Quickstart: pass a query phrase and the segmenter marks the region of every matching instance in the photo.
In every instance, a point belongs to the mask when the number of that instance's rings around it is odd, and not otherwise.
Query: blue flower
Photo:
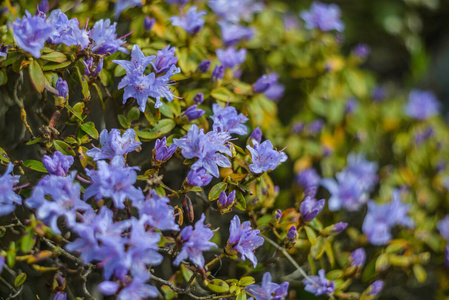
[[[94,159],[95,161],[105,159],[112,159],[116,156],[122,156],[130,152],[134,151],[140,147],[141,143],[135,140],[136,134],[134,129],[127,129],[122,137],[119,129],[113,129],[108,133],[107,129],[104,129],[100,134],[100,140],[101,148],[94,148],[87,151],[86,154]]]
[[[309,222],[313,220],[321,211],[324,208],[325,202],[324,198],[318,201],[311,196],[306,196],[305,200],[300,204],[300,210],[301,216],[305,222]]]
[[[366,258],[366,253],[364,249],[362,248],[358,248],[352,252],[350,256],[351,264],[353,266],[360,268],[365,264]]]
[[[92,56],[84,61],[82,61],[85,67],[84,75],[88,76],[89,78],[93,78],[98,76],[103,67],[103,58],[100,58],[98,62],[95,65]]]
[[[311,168],[307,168],[298,172],[296,176],[296,183],[304,189],[309,188],[307,187],[317,186],[320,184],[321,178],[318,174],[315,169]]]
[[[329,281],[325,276],[325,271],[326,270],[322,269],[318,271],[318,276],[309,276],[309,278],[307,278],[303,279],[303,284],[305,284],[305,289],[307,292],[315,294],[317,296],[322,295],[326,295],[328,296],[334,292],[335,284],[333,281]]]
[[[351,98],[348,99],[345,106],[345,112],[346,114],[350,114],[354,112],[354,110],[358,108],[359,103],[357,99],[351,97]]]
[[[157,56],[154,62],[151,62],[152,65],[156,74],[159,74],[164,73],[168,71],[177,63],[178,59],[175,55],[175,48],[169,45],[164,48],[163,49],[158,51]]]
[[[190,121],[195,120],[199,118],[206,113],[205,112],[205,111],[201,109],[198,109],[196,104],[195,104],[186,109],[186,111],[181,115],[185,115],[188,119]]]
[[[295,240],[297,236],[297,230],[295,226],[293,224],[288,231],[287,234],[287,239],[291,240]]]
[[[175,223],[174,208],[169,204],[170,200],[166,197],[161,197],[152,190],[149,196],[142,203],[139,208],[139,213],[140,219],[144,224],[152,227],[159,230],[163,231],[168,230],[179,231],[179,226]]]
[[[127,71],[127,75],[125,77],[122,81],[127,77],[142,76],[148,64],[156,58],[156,56],[152,55],[146,57],[140,49],[136,43],[132,48],[131,55],[131,61],[123,60],[113,60],[112,62],[116,63],[122,67]],[[121,85],[127,85],[125,84],[118,84]]]
[[[425,120],[433,116],[438,114],[441,107],[441,105],[433,92],[429,91],[414,90],[410,92],[408,103],[405,106],[405,113],[412,118],[419,120]]]
[[[204,73],[208,71],[210,67],[211,63],[211,61],[209,60],[204,60],[198,65],[197,70],[198,71],[202,73]]]
[[[361,184],[367,191],[371,191],[373,187],[378,183],[379,177],[377,176],[378,164],[375,162],[371,162],[365,159],[364,155],[351,153],[347,158],[347,166],[343,172],[348,172],[354,175],[359,178]]]
[[[362,60],[365,60],[368,56],[370,53],[370,48],[368,45],[361,43],[357,45],[356,46],[353,50],[353,55]]]
[[[63,78],[58,78],[57,82],[56,83],[55,88],[58,92],[58,97],[62,97],[65,99],[67,99],[68,95],[68,86],[67,82],[62,79]]]
[[[183,5],[187,4],[190,0],[165,0],[167,3],[172,4],[177,4],[182,6]]]
[[[21,19],[17,18],[12,24],[13,32],[14,37],[18,45],[21,49],[30,53],[36,58],[40,58],[41,54],[40,51],[45,45],[45,41],[51,37],[56,31],[55,27],[51,24],[47,23],[45,19],[38,15],[33,16],[26,10],[26,15]]]
[[[223,42],[226,47],[232,46],[238,43],[239,41],[244,40],[249,40],[253,37],[254,33],[253,29],[236,24],[230,22],[224,21],[219,21],[218,23],[220,24],[221,28],[222,38]]]
[[[168,147],[167,146],[166,141],[166,137],[161,138],[163,139],[157,139],[155,143],[155,148],[154,146],[153,152],[154,158],[157,163],[162,163],[166,161],[173,155],[177,148],[177,144],[173,144]]]
[[[145,30],[149,31],[150,30],[154,27],[155,23],[155,19],[153,18],[149,18],[151,17],[146,16],[144,20],[144,26]]]
[[[285,90],[285,86],[279,83],[277,83],[272,85],[264,92],[264,93],[267,98],[273,101],[277,101],[283,97]]]
[[[260,1],[254,0],[209,0],[208,3],[209,7],[219,16],[229,22],[237,23],[241,20],[247,21],[251,21],[254,14],[261,11],[265,7]]]
[[[212,82],[217,82],[215,81],[219,80],[223,79],[225,74],[225,70],[224,66],[220,65],[217,65],[214,69],[213,73],[212,71],[212,77],[211,75]]]
[[[437,226],[439,230],[441,235],[445,240],[449,242],[449,215],[446,215],[443,219],[438,222]]]
[[[150,272],[144,272],[146,273],[139,274],[132,279],[131,283],[121,290],[116,299],[119,300],[140,299],[155,298],[159,295],[157,288],[152,286],[145,283],[151,278]]]
[[[69,20],[67,16],[59,9],[55,9],[57,10],[53,10],[47,20],[47,23],[53,25],[56,30],[50,38],[51,43],[56,44],[60,44],[62,43],[68,46],[78,45],[82,49],[86,48],[89,44],[89,39],[88,32],[79,28],[80,25],[78,20],[75,18]]]
[[[118,18],[122,11],[131,7],[138,6],[142,6],[142,1],[140,0],[118,0],[115,4],[114,11],[115,17]]]
[[[96,22],[92,28],[89,33],[89,37],[91,40],[90,46],[92,51],[98,54],[103,55],[108,53],[111,54],[117,51],[119,51],[127,53],[127,50],[121,46],[125,41],[121,38],[117,38],[116,29],[117,22],[115,22],[111,25],[110,19],[104,20],[103,19]]]
[[[384,286],[384,282],[382,280],[378,280],[374,282],[368,287],[368,292],[367,294],[371,296],[374,296],[380,293],[382,290]]]
[[[260,143],[263,134],[260,128],[258,127],[256,127],[253,131],[250,136],[250,139],[254,139],[258,143]]]
[[[241,49],[237,51],[234,47],[229,47],[225,49],[217,49],[216,51],[217,57],[222,65],[226,68],[233,68],[239,66],[244,63],[244,62],[246,58],[246,49]]]
[[[312,29],[317,28],[324,32],[332,30],[336,30],[340,32],[344,30],[344,25],[340,18],[341,12],[338,6],[334,4],[327,5],[319,2],[314,2],[312,5],[310,10],[301,12],[300,16],[306,23],[306,29]]]
[[[220,212],[225,212],[230,211],[235,199],[235,191],[230,192],[228,196],[226,194],[224,191],[222,191],[219,196],[219,198],[217,204],[220,210]]]
[[[194,35],[198,33],[203,27],[205,22],[202,18],[202,16],[206,15],[206,11],[198,11],[197,13],[197,7],[195,6],[191,6],[193,7],[190,7],[186,14],[186,15],[180,17],[176,16],[171,17],[170,20],[171,21],[173,26],[178,26],[184,28],[187,33],[191,35]]]
[[[257,258],[254,253],[257,248],[261,246],[264,242],[263,238],[259,236],[260,231],[256,229],[254,230],[252,229],[249,221],[245,221],[241,225],[239,217],[235,215],[231,222],[229,230],[230,232],[228,243],[230,247],[240,253],[243,260],[248,259],[253,263],[255,268],[257,264]]]
[[[252,156],[252,161],[253,163],[249,165],[250,171],[255,174],[260,174],[266,172],[270,170],[274,170],[279,164],[287,160],[287,155],[281,151],[278,151],[273,148],[271,141],[267,140],[260,144],[256,142],[254,144],[254,148],[249,145],[246,147],[250,152]]]
[[[49,174],[53,175],[62,176],[66,176],[68,173],[69,168],[70,168],[74,161],[74,158],[71,156],[67,156],[58,151],[55,151],[52,157],[45,155],[44,154],[43,161],[42,161]]]
[[[243,124],[249,119],[242,114],[238,114],[237,110],[234,107],[230,106],[223,107],[219,104],[216,103],[212,105],[212,108],[214,115],[211,116],[211,118],[214,122],[213,127],[214,131],[227,132],[231,134],[234,133],[241,135],[247,134],[247,127]]]
[[[174,261],[173,264],[177,266],[184,260],[189,259],[191,262],[200,267],[204,267],[205,261],[202,251],[206,251],[213,247],[217,245],[209,241],[213,237],[213,233],[209,226],[204,224],[205,218],[204,212],[200,219],[195,223],[195,227],[189,226],[186,227],[182,230],[180,235],[183,246],[180,252]]]
[[[193,169],[189,172],[187,177],[187,181],[190,185],[199,186],[199,187],[208,185],[212,179],[213,177],[209,174],[208,174],[206,169],[204,168],[198,168],[197,170]]]
[[[139,170],[139,167],[129,167],[125,166],[124,157],[117,156],[112,159],[110,164],[104,161],[98,161],[97,164],[98,170],[86,170],[87,175],[91,177],[92,183],[86,190],[84,194],[84,199],[86,200],[94,196],[97,201],[106,198],[112,198],[113,202],[114,208],[122,209],[125,208],[124,203],[126,199],[132,200],[133,206],[138,207],[145,197],[140,189],[133,186],[135,184],[137,177],[135,170]]]
[[[194,102],[198,105],[202,104],[204,101],[204,97],[203,93],[197,93],[193,99],[193,103]]]
[[[20,175],[13,175],[9,174],[13,171],[13,164],[9,163],[5,172],[0,178],[0,216],[7,215],[15,210],[15,204],[22,205],[22,198],[13,191],[13,187],[19,183]]]
[[[67,294],[65,293],[59,292],[58,291],[53,299],[54,300],[67,300]]]
[[[254,83],[253,87],[253,91],[256,93],[263,93],[265,92],[278,81],[278,74],[276,73],[269,73],[271,74],[263,75]]]
[[[39,3],[38,7],[38,11],[45,13],[47,13],[49,10],[49,5],[48,0],[43,0]]]
[[[280,285],[272,282],[272,277],[270,272],[265,272],[263,276],[262,281],[260,286],[255,284],[247,286],[246,290],[253,296],[258,300],[283,300],[287,296],[289,284],[288,282],[284,282]]]

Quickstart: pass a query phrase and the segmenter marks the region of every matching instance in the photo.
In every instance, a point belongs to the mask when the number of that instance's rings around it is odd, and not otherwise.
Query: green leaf
[[[95,139],[98,139],[99,137],[99,135],[97,129],[95,128],[95,124],[92,122],[88,122],[81,124],[80,128],[90,136]]]
[[[311,255],[315,260],[320,258],[323,254],[325,249],[324,238],[320,236],[316,239],[316,243],[313,245],[312,246],[310,252]]]
[[[158,108],[162,115],[163,115],[168,118],[172,118],[174,116],[173,112],[168,105],[169,104],[164,103],[161,107]]]
[[[0,86],[1,86],[7,83],[8,79],[6,71],[6,68],[2,68],[1,70],[0,68]]]
[[[3,148],[0,147],[0,161],[7,163],[11,162],[10,161],[6,152]]]
[[[375,269],[377,273],[380,273],[388,269],[389,265],[389,258],[388,254],[384,253],[377,258],[375,265]]]
[[[139,130],[135,130],[138,137],[144,140],[153,140],[159,137],[160,135],[160,134],[148,131]]]
[[[27,277],[27,274],[25,273],[21,273],[18,275],[17,276],[14,281],[14,285],[17,287],[22,285],[25,281]]]
[[[417,264],[413,266],[413,272],[415,276],[415,277],[419,283],[423,283],[426,281],[427,277],[427,273],[425,269],[421,265]]]
[[[224,182],[221,182],[213,186],[208,195],[209,201],[213,201],[217,199],[222,191],[225,191],[227,188],[228,184]]]
[[[330,271],[326,274],[326,278],[330,280],[335,280],[343,277],[344,275],[344,274],[343,270],[339,269],[335,270],[332,270]]]
[[[103,111],[105,108],[105,107],[103,99],[103,94],[100,88],[96,83],[92,83],[92,86],[94,86],[100,99],[101,104]]]
[[[240,210],[245,211],[246,209],[246,200],[242,193],[238,190],[236,190],[236,200],[235,207]]]
[[[131,123],[134,121],[135,121],[139,120],[140,116],[140,111],[137,107],[133,107],[127,114],[127,118],[130,124]]]
[[[311,227],[307,226],[304,227],[304,228],[309,241],[312,245],[315,245],[317,241],[316,233],[314,231]]]
[[[216,293],[225,293],[229,291],[229,285],[224,281],[220,279],[213,279],[212,281],[211,279],[207,285],[207,286],[210,290]]]
[[[79,80],[81,84],[82,88],[82,93],[84,97],[84,99],[89,99],[90,97],[90,93],[89,86],[87,82],[83,76],[82,76],[79,68],[77,66],[76,69],[78,74]]]
[[[83,117],[81,116],[80,111],[81,113],[84,107],[84,103],[80,102],[76,104],[75,105],[73,108],[67,103],[66,103],[65,107],[77,118],[81,121],[83,121]]]
[[[247,296],[246,293],[240,293],[236,298],[236,300],[247,300]]]
[[[42,141],[42,139],[40,136],[39,138],[35,138],[27,142],[26,145],[32,145],[38,143]]]
[[[130,125],[127,119],[124,115],[120,114],[117,117],[120,125],[124,128],[130,128]]]
[[[218,100],[220,100],[224,102],[239,102],[240,100],[241,99],[237,99],[233,93],[227,89],[223,87],[219,87],[221,88],[216,89],[211,92],[211,96]]]
[[[48,63],[46,64],[42,67],[43,71],[53,70],[60,69],[64,68],[70,65],[72,63],[69,61],[64,61],[66,62],[58,63]]]
[[[44,173],[48,173],[47,169],[45,167],[42,162],[35,160],[28,160],[23,163],[23,165],[26,167],[32,170]]]
[[[60,140],[55,140],[54,143],[55,149],[59,151],[65,155],[75,156],[75,153],[71,146],[64,142]]]
[[[255,283],[255,279],[253,277],[249,276],[245,276],[241,278],[238,283],[239,286],[245,286],[250,285]]]
[[[34,238],[34,233],[31,229],[26,235],[22,237],[21,242],[21,251],[24,253],[29,253],[34,246],[36,241],[35,236]]]
[[[15,264],[16,252],[16,247],[15,242],[11,242],[9,249],[7,252],[6,259],[8,266],[12,268]]]
[[[29,68],[29,72],[32,83],[36,90],[40,93],[44,92],[45,82],[45,77],[43,73],[42,69],[38,62],[34,59],[30,64]]]
[[[42,59],[53,62],[60,63],[67,61],[67,57],[63,53],[55,51],[42,55],[41,58]]]
[[[152,132],[157,133],[160,135],[166,134],[170,132],[176,125],[173,119],[162,119],[155,125],[151,131]]]

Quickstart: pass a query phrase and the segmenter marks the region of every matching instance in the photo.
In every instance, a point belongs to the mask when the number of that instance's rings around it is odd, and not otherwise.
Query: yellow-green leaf
[[[228,184],[224,182],[221,182],[213,186],[209,193],[208,197],[210,201],[213,201],[217,199],[222,191],[225,191],[228,185]]]
[[[210,280],[207,286],[209,289],[216,293],[225,293],[229,291],[229,285],[224,281],[220,279],[212,279],[214,280]]]
[[[227,89],[223,87],[219,87],[221,88],[216,89],[211,92],[211,96],[218,100],[220,100],[224,102],[237,102],[239,101],[232,92]]]
[[[151,131],[152,132],[157,133],[160,135],[169,133],[176,125],[173,119],[162,119],[155,125]]]
[[[98,139],[99,137],[99,135],[97,129],[95,128],[95,124],[92,122],[88,122],[81,124],[80,128],[90,136],[95,139]]]
[[[42,55],[41,58],[42,59],[49,61],[60,63],[64,62],[68,59],[67,58],[63,53],[55,51],[54,51],[47,54]]]
[[[22,285],[25,281],[27,277],[27,274],[25,273],[22,273],[18,274],[14,281],[14,285],[17,287]]]
[[[313,245],[315,245],[317,240],[316,234],[312,228],[308,226],[305,226],[304,228],[306,232],[309,242]]]
[[[60,140],[55,140],[54,143],[55,149],[59,151],[65,155],[75,156],[75,153],[72,147],[66,143]]]
[[[41,93],[44,91],[45,83],[45,77],[43,73],[42,69],[38,62],[34,59],[30,64],[29,68],[29,72],[32,84],[39,93]]]
[[[26,167],[32,170],[33,170],[44,173],[48,173],[47,169],[45,167],[42,162],[35,160],[28,160],[23,163],[23,165]]]
[[[48,63],[46,64],[42,67],[43,71],[54,70],[64,68],[70,65],[72,63],[69,61],[64,61],[66,62],[58,63]]]

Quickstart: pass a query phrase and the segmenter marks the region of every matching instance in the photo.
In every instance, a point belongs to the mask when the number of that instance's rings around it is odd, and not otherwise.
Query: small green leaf
[[[22,273],[18,274],[14,281],[14,285],[17,287],[22,285],[25,281],[27,277],[27,274],[25,273]]]
[[[45,82],[45,77],[43,73],[42,69],[38,62],[34,59],[30,64],[29,68],[29,72],[32,83],[36,90],[40,93],[44,92]]]
[[[173,119],[162,119],[155,125],[151,131],[152,132],[157,133],[161,135],[169,133],[176,125]]]
[[[240,210],[245,211],[246,209],[246,200],[242,193],[238,190],[236,190],[236,200],[235,207]]]
[[[15,264],[16,252],[16,247],[15,242],[11,242],[9,249],[7,252],[6,259],[8,266],[12,268]]]
[[[140,116],[140,111],[137,107],[133,107],[128,113],[127,116],[128,122],[133,123],[131,122],[135,121],[139,120]]]
[[[6,163],[9,163],[10,161],[6,152],[3,148],[0,147],[0,161],[2,161]]]
[[[84,104],[81,102],[80,102],[76,104],[75,105],[73,108],[67,103],[66,103],[65,107],[77,118],[81,121],[83,121],[83,117],[81,116],[80,111],[81,113],[84,107]]]
[[[304,227],[304,228],[306,232],[309,242],[313,245],[315,245],[317,241],[316,233],[314,231],[311,227],[307,226]]]
[[[75,153],[71,146],[64,142],[60,140],[55,140],[54,143],[55,149],[59,151],[65,155],[75,156]]]
[[[100,99],[101,104],[103,111],[105,108],[105,107],[103,99],[103,94],[100,88],[96,83],[92,83],[92,86],[94,86]]]
[[[63,53],[55,51],[42,55],[41,58],[42,59],[53,62],[60,63],[67,61],[67,57]]]
[[[224,182],[221,182],[213,186],[208,195],[209,201],[213,201],[217,199],[222,191],[225,191],[227,188],[228,184]]]
[[[388,269],[389,263],[389,258],[388,254],[384,253],[377,258],[375,265],[375,269],[377,273],[380,273]]]
[[[210,290],[216,293],[225,293],[229,291],[229,285],[224,281],[220,279],[213,279],[212,281],[211,279],[207,285],[207,286]]]
[[[316,239],[316,243],[311,247],[310,253],[315,260],[320,258],[323,254],[325,249],[324,238],[320,236]]]
[[[249,276],[245,276],[241,278],[238,283],[240,287],[241,286],[245,286],[250,285],[255,283],[255,279],[253,277]]]
[[[6,71],[6,68],[2,68],[1,70],[0,68],[0,86],[1,86],[7,83],[8,79]]]
[[[232,92],[227,89],[223,87],[221,87],[211,92],[211,96],[218,100],[225,102],[239,102],[239,99],[235,97],[235,96]]]
[[[161,135],[158,133],[156,133],[148,131],[139,130],[135,130],[138,137],[144,140],[153,140],[159,137]]]
[[[60,69],[64,68],[70,65],[72,63],[69,61],[64,61],[66,62],[58,63],[49,63],[45,64],[42,68],[43,71],[53,70]]]
[[[29,253],[34,246],[36,241],[35,236],[34,238],[34,233],[31,229],[26,235],[22,237],[21,242],[21,251],[24,253]]]
[[[335,280],[343,277],[344,276],[344,272],[340,269],[336,269],[338,270],[333,270],[329,271],[326,275],[326,278],[330,280]]]
[[[27,142],[26,145],[32,145],[38,143],[42,141],[42,139],[40,136],[39,138],[35,138]]]
[[[124,128],[130,128],[130,125],[127,119],[124,115],[119,114],[117,117],[120,125]]]
[[[80,128],[90,136],[95,139],[98,139],[99,137],[99,135],[97,129],[95,128],[95,124],[92,122],[88,122],[81,124]]]
[[[23,163],[23,165],[26,167],[32,170],[33,170],[44,173],[48,173],[47,169],[45,167],[42,162],[35,160],[28,160]]]
[[[240,293],[236,298],[236,300],[247,300],[247,296],[246,293]]]
[[[427,273],[425,269],[421,265],[417,264],[413,266],[413,270],[415,277],[419,283],[423,283],[426,281],[427,277]]]

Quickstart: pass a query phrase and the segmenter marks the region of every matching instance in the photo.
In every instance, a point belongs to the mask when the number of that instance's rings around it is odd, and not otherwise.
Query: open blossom
[[[197,7],[193,6],[191,7],[190,7],[186,14],[186,15],[180,17],[176,16],[171,17],[170,20],[171,21],[173,26],[178,26],[184,28],[186,32],[190,34],[190,35],[194,35],[198,33],[203,27],[205,22],[203,18],[202,18],[205,14],[206,16],[206,11],[198,11],[197,13]]]
[[[189,226],[185,227],[181,232],[180,236],[183,243],[183,246],[180,252],[174,261],[174,265],[178,265],[184,260],[189,259],[191,262],[200,267],[204,267],[205,261],[202,251],[206,251],[213,247],[217,245],[209,241],[213,237],[213,233],[209,226],[204,224],[205,218],[204,212],[200,219],[195,223],[195,227]]]
[[[98,62],[95,65],[94,62],[93,57],[91,57],[87,59],[83,61],[82,61],[85,67],[84,75],[85,75],[91,78],[98,76],[103,67],[103,58],[100,58]]]
[[[318,276],[309,276],[309,278],[307,278],[303,279],[303,283],[305,284],[305,290],[316,295],[316,296],[323,295],[329,295],[333,293],[334,292],[335,284],[333,281],[329,281],[325,276],[325,271],[326,270],[322,269],[318,271]]]
[[[59,234],[61,233],[57,225],[57,221],[59,217],[64,216],[67,224],[70,226],[76,221],[76,211],[85,211],[92,210],[91,206],[80,199],[81,189],[79,183],[74,183],[75,173],[77,172],[71,172],[73,173],[65,177],[53,175],[48,175],[41,179],[38,184],[34,187],[31,197],[26,200],[27,206],[36,210],[36,217],[41,220],[52,229],[55,233]]]
[[[225,21],[219,21],[218,23],[219,23],[221,28],[222,38],[224,45],[228,47],[236,44],[240,41],[243,40],[247,40],[251,39],[254,34],[254,30],[250,28],[246,27],[233,23]]]
[[[401,225],[407,227],[413,227],[414,223],[411,218],[407,216],[410,206],[402,203],[400,193],[397,189],[392,192],[392,200],[390,203],[378,204],[373,201],[368,202],[368,212],[363,223],[362,228],[363,232],[367,235],[369,242],[375,245],[382,245],[387,243],[392,239],[391,230],[392,226]]]
[[[199,129],[196,124],[193,124],[185,137],[178,139],[174,139],[173,141],[178,147],[182,149],[182,155],[186,158],[191,159],[195,157],[199,159],[190,167],[194,170],[201,168],[204,168],[215,177],[219,177],[219,171],[218,166],[223,167],[230,167],[230,161],[224,154],[231,156],[232,154],[230,150],[226,145],[230,137],[227,132],[218,132],[212,131],[204,134],[203,129]]]
[[[80,25],[78,20],[76,18],[70,19],[59,9],[57,9],[52,11],[47,20],[47,23],[53,25],[56,30],[53,33],[50,38],[51,43],[56,44],[60,44],[62,43],[68,46],[77,45],[82,49],[86,48],[89,44],[89,37],[87,31],[79,28]]]
[[[153,67],[156,74],[159,74],[164,73],[168,71],[177,63],[178,59],[175,55],[175,48],[169,45],[164,48],[163,49],[158,51],[155,61],[151,63]]]
[[[441,106],[434,93],[430,91],[414,90],[410,92],[408,102],[405,106],[405,113],[409,116],[415,119],[420,120],[425,120],[439,113]]]
[[[136,72],[138,75],[142,75],[148,64],[149,64],[157,57],[153,55],[145,56],[137,44],[135,44],[132,49],[131,54],[131,61],[123,60],[113,60],[113,62],[119,65],[124,68],[127,72],[126,78],[127,76],[132,77]]]
[[[116,29],[117,24],[115,21],[111,26],[111,22],[109,19],[103,20],[103,19],[96,22],[91,30],[90,29],[89,36],[91,42],[90,46],[93,52],[102,55],[109,53],[111,54],[117,51],[119,51],[127,53],[127,50],[121,46],[125,41],[121,38],[117,38]]]
[[[214,131],[223,131],[231,133],[229,134],[235,133],[241,135],[247,134],[247,127],[243,124],[249,119],[242,114],[238,114],[237,110],[234,107],[230,106],[223,107],[219,104],[216,103],[212,105],[212,109],[214,113],[211,118],[214,122],[213,127]]]
[[[265,7],[261,1],[253,0],[208,0],[208,5],[216,14],[224,19],[229,22],[237,23],[242,20],[245,21],[251,21],[254,14],[261,11]]]
[[[344,25],[340,18],[341,13],[340,9],[337,5],[333,4],[329,4],[329,5],[318,2],[314,2],[312,5],[310,10],[301,12],[300,17],[305,21],[307,29],[312,29],[317,28],[324,32],[332,30],[343,31]]]
[[[236,214],[232,220],[231,219],[231,224],[229,229],[230,233],[228,244],[231,248],[241,254],[241,258],[245,261],[245,258],[249,259],[253,264],[255,268],[257,264],[257,258],[254,253],[257,248],[261,246],[264,242],[263,238],[259,236],[260,231],[256,229],[254,230],[252,229],[249,221],[246,221],[241,224],[239,218]]]
[[[246,290],[250,292],[257,300],[284,300],[288,293],[289,282],[284,282],[281,284],[274,283],[271,281],[272,279],[270,272],[265,272],[262,279],[261,285],[254,284],[247,286]]]
[[[277,82],[278,78],[278,74],[276,73],[272,73],[264,75],[263,75],[254,83],[253,87],[253,91],[256,93],[262,93],[266,91]]]
[[[13,175],[9,174],[13,171],[13,164],[9,163],[5,172],[0,178],[0,216],[7,215],[15,210],[15,204],[22,205],[22,198],[13,191],[13,187],[19,183],[20,175]]]
[[[359,178],[361,184],[366,190],[371,191],[372,189],[377,183],[379,179],[378,175],[376,174],[378,169],[378,163],[374,162],[367,161],[363,154],[358,154],[350,153],[347,158],[347,166],[343,172],[349,172],[353,174]]]
[[[163,231],[168,230],[179,231],[179,226],[175,223],[174,208],[169,204],[170,200],[166,197],[162,197],[158,195],[153,189],[147,197],[142,203],[139,208],[139,213],[140,219],[144,224],[152,227],[159,230]]]
[[[68,173],[69,168],[70,168],[74,161],[74,158],[71,156],[67,156],[58,151],[55,151],[52,157],[45,155],[44,154],[43,161],[42,161],[49,174],[60,176],[66,176]]]
[[[135,140],[136,134],[134,129],[127,129],[123,135],[121,136],[120,130],[116,129],[112,129],[108,134],[108,129],[104,129],[100,134],[100,140],[101,148],[94,147],[94,148],[87,151],[86,154],[94,159],[95,161],[105,159],[112,159],[116,156],[122,156],[139,148],[142,143]]]
[[[122,11],[131,7],[138,6],[142,6],[142,0],[119,0],[115,3],[114,10],[115,16],[117,19]]]
[[[321,178],[318,174],[315,169],[311,168],[307,168],[298,172],[296,176],[296,183],[304,189],[314,186],[318,186],[321,180]]]
[[[252,161],[253,163],[249,165],[250,171],[255,174],[260,174],[266,172],[270,170],[274,170],[279,164],[287,160],[287,155],[281,151],[278,151],[273,148],[271,141],[267,140],[260,144],[256,142],[254,144],[254,148],[249,145],[246,147],[250,152],[252,156]]]
[[[304,221],[309,222],[313,220],[321,211],[324,208],[325,202],[324,198],[318,201],[311,196],[306,196],[305,200],[300,204],[300,209],[301,217],[302,217]]]
[[[109,165],[106,161],[98,161],[97,164],[98,170],[86,170],[87,175],[91,177],[92,183],[86,190],[84,194],[84,199],[86,200],[94,196],[97,201],[104,198],[112,198],[114,207],[119,209],[123,209],[125,200],[128,199],[132,200],[134,206],[138,206],[144,198],[142,191],[138,188],[134,187],[137,177],[135,170],[139,170],[139,167],[129,167],[125,166],[124,158],[119,156],[115,156]]]
[[[206,169],[204,168],[198,168],[197,170],[193,169],[189,172],[187,177],[187,181],[190,185],[199,186],[199,187],[208,185],[212,179],[213,177],[209,174],[208,174]]]
[[[22,19],[17,18],[12,24],[13,34],[18,46],[23,50],[32,54],[36,58],[40,58],[41,54],[41,49],[45,46],[45,41],[51,37],[56,31],[54,26],[46,22],[45,18],[40,17],[42,16],[36,15],[32,16],[27,10]]]
[[[229,47],[225,49],[217,49],[216,52],[218,58],[223,67],[228,68],[233,68],[239,66],[244,63],[244,62],[246,58],[246,49],[242,49],[238,50],[232,47]]]

